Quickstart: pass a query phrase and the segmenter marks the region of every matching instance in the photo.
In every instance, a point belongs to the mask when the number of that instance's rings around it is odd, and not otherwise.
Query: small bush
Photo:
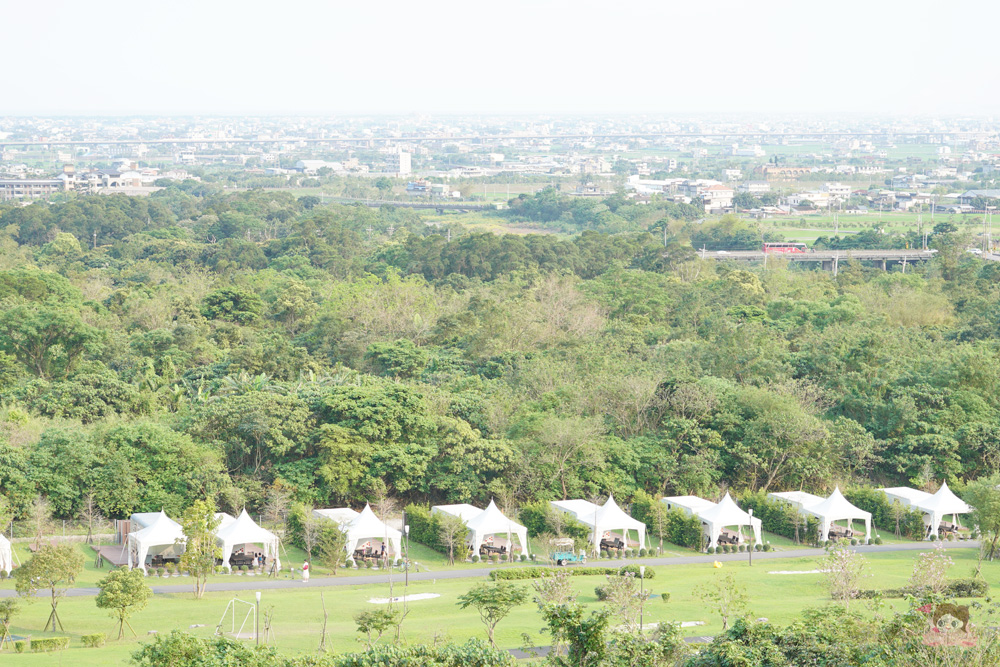
[[[166,572],[165,568],[161,567],[157,568],[157,576],[162,577],[164,576]]]
[[[738,546],[738,550],[741,554],[742,553],[746,551],[746,547],[743,543]]]
[[[48,638],[31,639],[30,647],[32,652],[46,652],[68,648],[70,641],[70,637],[50,637]]]
[[[618,575],[623,575],[626,573],[630,573],[634,574],[636,578],[640,578],[640,568],[640,565],[626,565],[618,570]],[[650,567],[645,567],[645,575],[641,577],[645,579],[651,579],[655,577],[655,570]]]
[[[505,553],[501,554],[500,555],[500,561],[503,562],[507,562],[508,560],[508,555]]]
[[[670,598],[670,592],[660,593],[660,597],[662,601],[662,602],[666,603],[669,602]]]
[[[930,536],[930,541],[936,541],[937,537],[937,535],[932,533]]]
[[[472,557],[472,562],[475,563],[479,563],[481,562],[481,558],[478,554],[474,554]]]
[[[950,582],[946,590],[946,594],[958,597],[984,597],[989,594],[989,585],[985,580],[969,578],[955,580]]]
[[[632,558],[634,553],[633,549],[629,548],[625,550],[625,557],[628,558]]]
[[[529,559],[528,558],[527,554],[523,553],[521,553],[519,557],[520,562],[525,562]]]
[[[639,548],[639,557],[645,557],[649,554],[648,553],[647,549],[643,548]]]
[[[9,572],[5,570],[0,570],[0,580],[9,578]]]
[[[27,640],[18,640],[14,642],[14,648],[16,653],[21,654],[25,653],[28,644]]]
[[[608,598],[608,594],[605,586],[597,586],[594,590],[598,601],[606,601]]]
[[[877,536],[878,537],[875,537],[873,541],[875,545],[879,545],[883,544],[883,542],[882,538]]]
[[[768,552],[772,549],[770,548],[772,548],[770,543],[765,543],[762,548],[763,548],[763,551]]]
[[[84,646],[94,648],[98,648],[104,646],[106,642],[106,637],[105,633],[95,633],[93,634],[87,634],[82,636],[81,639]]]
[[[851,544],[852,546],[856,546],[858,545],[858,541],[856,538],[852,538],[851,540]]]
[[[758,543],[754,545],[754,551],[758,552],[762,551],[762,545],[759,543]]]

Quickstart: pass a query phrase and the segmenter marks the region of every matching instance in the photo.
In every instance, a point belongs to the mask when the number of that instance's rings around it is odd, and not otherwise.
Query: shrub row
[[[70,641],[70,637],[52,637],[50,638],[40,638],[28,640],[18,640],[14,642],[14,649],[16,653],[25,653],[29,648],[33,652],[46,652],[65,649],[69,647]],[[84,646],[95,648],[104,646],[106,641],[106,637],[105,633],[94,633],[92,634],[82,635],[81,639]]]
[[[505,580],[519,580],[540,578],[546,574],[553,572],[553,568],[543,567],[525,567],[516,569],[494,570],[489,573],[492,581]],[[605,567],[572,567],[559,571],[567,572],[572,576],[619,575],[629,572],[639,577],[639,565],[627,565],[619,568]],[[644,578],[651,579],[655,577],[655,569],[646,566]]]
[[[447,553],[447,547],[441,544],[440,535],[440,524],[437,515],[431,514],[430,509],[426,506],[410,504],[405,508],[406,518],[409,528],[409,539],[438,551]]]
[[[51,637],[47,638],[41,638],[29,640],[19,640],[14,642],[15,653],[23,653],[30,647],[31,652],[46,652],[68,648],[70,641],[70,637]]]
[[[743,544],[739,545],[722,545],[715,547],[710,547],[706,549],[707,553],[712,554],[746,553],[749,549],[748,545]],[[753,545],[753,550],[757,552],[765,551],[766,552],[771,550],[771,546],[768,542],[764,544],[757,544]]]
[[[520,510],[518,520],[527,528],[529,535],[534,536],[544,534],[551,534],[570,537],[579,540],[590,540],[590,532],[588,528],[574,518],[557,510],[547,501],[538,501],[524,505]]]
[[[967,578],[950,581],[942,593],[946,596],[953,597],[983,597],[989,594],[989,585],[985,580],[979,579]],[[859,591],[857,597],[868,599],[877,597],[888,598],[901,598],[909,595],[918,596],[922,595],[924,591],[909,587],[894,589],[866,589]]]
[[[896,514],[893,506],[896,501],[890,502],[886,495],[875,489],[859,487],[845,490],[844,495],[846,499],[859,508],[871,513],[873,524],[883,530],[895,533],[896,519]],[[922,513],[905,507],[899,507],[900,516],[899,523],[901,535],[911,539],[924,539],[925,529]]]

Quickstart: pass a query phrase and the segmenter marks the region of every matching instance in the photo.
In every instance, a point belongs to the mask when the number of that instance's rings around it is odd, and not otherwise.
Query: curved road
[[[349,586],[376,584],[388,584],[389,574],[376,575],[312,578],[307,582],[297,579],[273,579],[262,576],[252,577],[233,577],[233,581],[213,582],[207,586],[207,592],[216,592]],[[663,566],[719,562],[745,561],[749,557],[746,553],[731,554],[695,555],[678,557],[611,560],[597,560],[588,562],[588,566],[636,564]],[[423,581],[441,579],[486,578],[491,570],[530,566],[535,564],[510,566],[414,572],[409,575],[410,581]],[[824,550],[819,548],[803,548],[782,551],[754,552],[753,561],[797,558],[823,555]],[[902,544],[861,546],[853,548],[859,553],[877,553],[926,550],[936,544],[929,542],[914,542]],[[154,594],[172,594],[192,591],[192,583],[150,586]],[[72,597],[97,596],[98,588],[69,588],[65,595]],[[979,548],[979,541],[943,542],[946,548]],[[16,596],[15,590],[0,590],[0,598]],[[403,581],[403,573],[397,572],[391,576],[397,585]],[[35,596],[48,597],[49,591],[39,591]]]

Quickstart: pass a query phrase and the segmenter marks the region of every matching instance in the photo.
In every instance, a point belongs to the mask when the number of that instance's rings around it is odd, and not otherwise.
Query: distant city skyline
[[[241,2],[107,3],[96,13],[92,7],[58,0],[46,6],[44,18],[30,2],[6,5],[5,51],[13,68],[31,71],[7,76],[0,99],[0,115],[457,114],[605,114],[740,113],[929,115],[994,115],[1000,108],[1000,94],[991,77],[993,42],[976,34],[977,27],[994,25],[1000,14],[995,3],[868,2],[808,3],[783,1],[691,3],[518,0],[495,4],[443,1],[424,3]]]

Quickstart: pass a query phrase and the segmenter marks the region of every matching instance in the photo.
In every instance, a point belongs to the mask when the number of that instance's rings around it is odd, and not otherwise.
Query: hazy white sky
[[[0,114],[257,113],[498,113],[838,112],[995,114],[1000,108],[996,47],[990,35],[1000,17],[1000,2],[946,2],[922,0],[811,1],[801,0],[712,1],[466,0],[257,1],[202,0],[85,2],[57,0],[44,3],[0,0],[0,26],[6,74],[0,93]]]

